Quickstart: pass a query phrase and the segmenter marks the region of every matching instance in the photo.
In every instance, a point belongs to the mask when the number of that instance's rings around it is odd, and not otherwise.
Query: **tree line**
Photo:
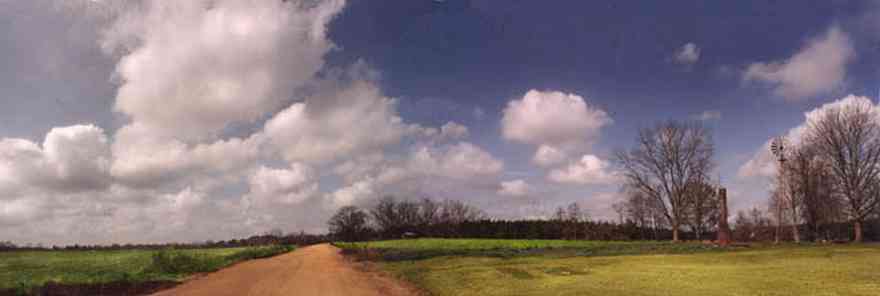
[[[375,239],[389,239],[410,236],[455,237],[461,235],[458,226],[464,223],[484,219],[488,216],[482,210],[457,200],[447,200],[439,202],[428,198],[415,201],[405,200],[399,201],[394,197],[389,195],[379,199],[377,203],[367,210],[354,206],[346,206],[339,209],[331,218],[328,223],[331,235],[341,240],[352,241]]]
[[[865,239],[866,228],[873,228],[876,223],[868,223],[877,217],[880,210],[880,125],[877,112],[870,103],[862,102],[841,106],[835,106],[808,122],[800,140],[785,148],[779,160],[781,164],[777,171],[773,191],[768,201],[775,225],[774,240],[787,236],[795,241],[808,240],[833,240],[841,224],[851,224],[850,234],[853,241],[860,242]]]
[[[880,116],[868,102],[830,108],[824,113],[809,119],[798,143],[790,145],[784,144],[778,154],[778,168],[766,211],[756,208],[736,213],[734,224],[734,239],[742,241],[770,240],[819,241],[851,240],[857,242],[863,241],[867,231],[871,240],[880,239],[875,233],[880,215]],[[715,229],[719,218],[718,187],[711,184],[711,173],[714,169],[714,145],[708,129],[696,122],[669,121],[639,131],[634,149],[617,152],[616,157],[624,177],[623,199],[613,206],[621,217],[640,226],[664,227],[673,230],[673,241],[678,241],[680,229],[688,229],[699,239]]]
[[[558,207],[553,216],[546,219],[516,220],[490,219],[482,210],[456,200],[435,201],[427,198],[418,200],[399,200],[392,196],[385,196],[375,204],[367,208],[362,208],[355,206],[346,206],[339,209],[328,222],[331,237],[338,240],[355,241],[417,237],[460,238],[599,240],[666,240],[672,238],[672,231],[659,225],[655,227],[641,226],[629,221],[620,222],[590,220],[577,203],[572,203],[565,207]],[[689,238],[695,238],[694,232],[688,231],[683,234]]]
[[[298,233],[282,234],[281,230],[276,229],[257,235],[253,235],[246,238],[188,243],[161,243],[139,244],[129,243],[121,244],[117,243],[111,244],[86,244],[58,245],[48,246],[41,244],[36,244],[18,245],[10,241],[0,241],[0,252],[9,251],[71,251],[94,250],[143,250],[178,249],[196,249],[219,248],[246,247],[274,245],[295,245],[300,246],[316,244],[331,241],[327,235],[320,235],[310,234],[303,232]]]
[[[329,222],[331,236],[346,240],[390,239],[411,236],[493,238],[595,239],[633,240],[638,239],[705,240],[714,238],[721,215],[719,201],[720,184],[711,178],[715,168],[715,148],[710,131],[698,122],[667,121],[640,130],[631,149],[618,151],[614,156],[623,180],[621,198],[612,205],[619,218],[613,222],[590,221],[575,203],[566,208],[560,207],[552,218],[541,220],[507,220],[489,219],[483,211],[454,200],[437,202],[430,199],[398,201],[388,195],[367,210],[351,206],[340,209]],[[867,238],[880,241],[880,133],[879,116],[869,104],[855,104],[833,108],[817,118],[811,118],[800,142],[785,149],[766,211],[759,208],[738,212],[733,219],[733,239],[740,241],[776,240],[817,241],[850,240],[860,242]]]

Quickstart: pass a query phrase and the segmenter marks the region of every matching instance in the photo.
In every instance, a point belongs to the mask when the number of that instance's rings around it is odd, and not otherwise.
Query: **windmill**
[[[785,150],[786,143],[785,138],[780,136],[775,138],[772,142],[770,147],[771,151],[779,163],[780,186],[782,189],[778,194],[785,194],[787,191],[785,185],[784,162],[786,161]],[[779,244],[782,224],[782,211],[783,207],[782,202],[786,199],[777,197],[776,206],[776,224],[775,243]]]
[[[786,161],[785,156],[785,142],[786,142],[784,137],[775,137],[771,144],[771,151],[780,163],[780,165],[784,163]]]

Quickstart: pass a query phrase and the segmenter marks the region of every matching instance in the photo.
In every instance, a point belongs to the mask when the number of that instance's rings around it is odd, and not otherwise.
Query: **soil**
[[[214,296],[231,295],[328,295],[363,296],[374,295],[418,295],[417,290],[405,283],[378,272],[373,272],[347,260],[341,254],[339,249],[328,244],[323,244],[306,247],[293,252],[269,258],[247,261],[219,271],[199,277],[170,289],[158,292],[156,296],[181,295],[210,295]]]

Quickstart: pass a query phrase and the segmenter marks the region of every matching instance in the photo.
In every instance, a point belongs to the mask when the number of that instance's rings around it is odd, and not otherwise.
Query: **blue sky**
[[[878,91],[877,50],[877,29],[871,21],[875,5],[865,1],[749,1],[727,2],[688,1],[656,2],[561,1],[552,3],[529,1],[449,1],[405,1],[390,5],[364,1],[351,4],[332,26],[331,35],[343,50],[332,53],[333,61],[364,60],[382,71],[382,86],[390,96],[403,98],[403,117],[433,124],[455,119],[468,125],[479,140],[474,140],[496,148],[511,165],[528,161],[531,149],[498,138],[498,120],[507,102],[531,89],[556,90],[578,94],[611,113],[616,122],[605,128],[596,149],[605,153],[631,145],[637,129],[666,119],[689,119],[706,111],[718,111],[722,118],[705,121],[714,130],[721,177],[732,182],[740,166],[769,138],[781,134],[803,122],[803,113],[848,94],[876,97]],[[743,83],[740,71],[755,61],[781,60],[792,56],[811,38],[821,34],[834,24],[849,32],[858,53],[857,61],[847,66],[845,86],[791,102],[771,93],[766,85]],[[672,61],[673,54],[688,42],[698,45],[701,57],[692,65],[684,66]],[[471,117],[474,107],[486,111],[487,116],[481,119]]]
[[[804,114],[852,94],[877,102],[880,58],[880,7],[869,1],[665,1],[661,2],[432,0],[382,1],[290,1],[286,4],[226,0],[167,3],[160,1],[0,0],[0,165],[0,227],[0,238],[49,243],[222,239],[277,228],[287,231],[323,231],[326,218],[342,204],[369,205],[380,195],[463,199],[487,210],[492,216],[510,218],[539,217],[568,202],[580,202],[595,219],[613,219],[610,203],[617,198],[620,181],[614,177],[613,151],[631,146],[639,129],[667,119],[700,120],[714,131],[720,180],[730,191],[734,210],[764,204],[768,186],[766,141],[804,124]],[[541,164],[534,159],[541,147],[565,152],[558,159]],[[172,227],[154,216],[170,217]]]

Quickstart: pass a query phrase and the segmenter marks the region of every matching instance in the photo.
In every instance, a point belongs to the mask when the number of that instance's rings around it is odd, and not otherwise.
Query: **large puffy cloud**
[[[382,184],[375,179],[372,177],[357,181],[350,185],[338,189],[330,194],[329,195],[332,205],[338,207],[351,205],[369,198],[375,198],[379,192],[379,189]]]
[[[562,183],[585,184],[608,184],[617,181],[617,176],[611,171],[610,166],[607,162],[602,160],[594,155],[584,155],[579,161],[571,163],[565,167],[556,169],[550,172],[548,179],[555,182]]]
[[[61,186],[76,189],[90,189],[106,187],[109,183],[108,172],[110,165],[110,151],[107,137],[102,129],[92,125],[79,125],[69,127],[52,129],[47,135],[43,146],[46,160],[52,167],[54,176],[62,182]]]
[[[440,133],[441,138],[446,139],[459,139],[467,137],[469,135],[469,131],[467,127],[458,123],[451,121],[441,126]]]
[[[436,144],[458,140],[468,137],[470,133],[468,127],[453,121],[449,121],[439,128],[414,124],[407,124],[406,136],[407,135],[426,143],[432,143]]]
[[[265,133],[273,145],[288,162],[300,162],[322,163],[354,155],[363,154],[380,150],[386,146],[398,142],[408,129],[397,114],[395,100],[383,96],[374,83],[359,80],[335,90],[308,98],[305,102],[294,104],[269,120],[265,127]]]
[[[500,195],[515,196],[523,196],[528,194],[530,190],[528,183],[521,179],[506,181],[501,182],[497,193]]]
[[[46,215],[45,205],[43,205],[41,200],[32,198],[28,199],[17,199],[0,203],[0,226],[13,226],[22,225],[34,220],[42,218]]]
[[[252,165],[261,157],[263,141],[262,135],[257,134],[245,139],[234,138],[201,144],[187,144],[181,141],[170,139],[158,139],[153,137],[147,132],[138,131],[137,125],[129,125],[118,131],[116,135],[116,140],[113,146],[114,160],[111,171],[114,177],[119,181],[130,186],[141,187],[152,187],[171,182],[181,183],[191,181],[188,177],[209,175],[228,174],[239,174]]]
[[[301,203],[307,199],[314,196],[318,191],[317,175],[314,170],[306,165],[295,163],[288,169],[277,169],[261,167],[254,172],[249,178],[250,192],[245,196],[244,201],[250,206],[269,206],[277,204],[292,205]]]
[[[22,139],[0,139],[0,192],[10,190],[14,187],[35,187],[46,188],[66,192],[75,192],[91,190],[100,190],[107,187],[111,182],[109,171],[111,158],[108,140],[102,129],[92,125],[76,125],[67,127],[54,128],[47,134],[41,148],[38,144]]]
[[[145,199],[137,203],[115,203],[106,201],[99,203],[91,203],[68,206],[76,211],[56,218],[56,224],[64,225],[65,231],[70,232],[79,237],[103,236],[105,241],[109,238],[123,239],[127,241],[175,241],[187,236],[190,241],[218,235],[226,223],[216,217],[228,217],[229,213],[218,212],[211,209],[217,201],[210,201],[208,192],[198,190],[191,187],[184,187],[178,191],[162,192],[132,190],[124,187],[116,187],[106,193],[110,198],[128,195],[141,196]],[[205,223],[206,219],[211,219],[213,223]]]
[[[148,188],[170,183],[185,184],[197,177],[201,179],[221,177],[225,174],[241,175],[262,156],[265,138],[261,133],[243,137],[224,139],[220,136],[232,125],[255,124],[293,99],[304,86],[313,83],[315,74],[324,66],[324,56],[334,45],[326,37],[326,26],[342,8],[345,2],[338,0],[303,3],[299,1],[214,1],[201,0],[184,2],[152,1],[139,2],[125,7],[105,33],[101,44],[110,52],[122,54],[116,69],[121,83],[116,98],[116,110],[126,115],[131,121],[115,133],[112,174],[127,185]]]
[[[347,185],[342,187],[327,195],[333,206],[340,206],[361,203],[384,194],[402,193],[406,195],[422,195],[435,193],[433,185],[446,184],[455,184],[461,189],[468,187],[479,187],[498,181],[492,181],[504,170],[504,162],[479,147],[467,142],[459,142],[454,144],[439,145],[435,143],[415,147],[407,157],[390,159],[383,156],[374,154],[344,163],[336,167],[335,172],[343,177]]]
[[[314,203],[321,195],[319,189],[319,177],[315,169],[307,165],[299,163],[294,163],[286,168],[271,168],[262,166],[252,172],[249,178],[249,191],[240,201],[240,212],[243,216],[244,222],[249,228],[266,230],[270,228],[288,228],[292,226],[304,227],[305,226],[312,227],[319,223],[308,223],[309,219],[314,220],[316,215],[323,214],[325,209],[318,203]],[[309,214],[302,214],[303,210]],[[326,217],[321,217],[322,222]],[[291,224],[291,220],[297,221]],[[291,217],[292,213],[297,216]]]
[[[552,146],[546,145],[541,145],[537,150],[534,155],[532,161],[537,164],[543,166],[551,166],[565,161],[568,156],[565,152],[559,149]]]
[[[415,151],[410,160],[410,170],[428,175],[436,175],[450,178],[461,179],[472,178],[482,176],[490,176],[500,173],[504,167],[504,163],[479,147],[467,142],[462,142],[449,146],[440,148],[422,147]]]
[[[114,103],[125,124],[109,138],[96,126],[76,126],[53,129],[41,145],[22,139],[0,139],[0,193],[6,201],[0,211],[0,224],[29,225],[34,236],[11,236],[20,239],[76,242],[165,241],[250,235],[260,227],[298,219],[273,215],[271,223],[251,223],[242,207],[242,196],[235,193],[251,185],[244,195],[255,204],[267,199],[284,204],[301,200],[293,191],[310,191],[314,186],[303,184],[300,189],[289,183],[300,170],[295,165],[288,169],[266,169],[259,166],[276,158],[268,153],[266,137],[261,131],[248,135],[239,135],[250,128],[258,130],[261,122],[311,89],[317,72],[324,67],[324,55],[335,46],[326,37],[326,26],[342,8],[344,1],[263,1],[203,0],[181,2],[147,1],[80,2],[58,6],[65,10],[102,19],[99,23],[107,25],[100,42],[110,57],[118,60],[115,79],[120,83]],[[304,229],[308,221],[319,221],[307,211],[278,207],[310,220],[297,220]],[[165,218],[174,227],[161,227]],[[22,229],[9,229],[16,234]],[[266,213],[256,213],[257,219]]]
[[[29,183],[39,182],[49,178],[44,155],[42,150],[37,144],[27,140],[21,139],[6,139],[0,140],[0,192],[2,192],[4,197],[9,197],[16,196],[18,192],[22,191]]]
[[[876,105],[870,98],[861,96],[850,95],[818,107],[805,113],[803,122],[797,126],[787,131],[783,136],[788,144],[794,146],[800,145],[806,136],[809,126],[822,118],[828,111],[854,105],[873,106],[873,111],[877,116],[877,120],[880,121],[880,106]],[[777,165],[775,159],[770,150],[772,139],[767,139],[753,155],[750,159],[743,164],[738,170],[738,177],[770,177],[776,175]]]
[[[812,38],[794,55],[784,60],[768,62],[758,62],[749,65],[741,77],[745,81],[760,81],[772,86],[775,94],[790,100],[794,100],[811,97],[832,91],[843,83],[846,76],[846,65],[855,58],[855,51],[848,35],[836,26],[832,26],[823,35]]]
[[[151,210],[156,211],[155,216],[160,217],[173,217],[169,222],[168,226],[179,229],[190,223],[191,210],[204,204],[206,198],[204,193],[195,191],[188,187],[177,193],[165,194],[160,196],[160,201],[157,207]]]
[[[510,101],[504,110],[501,122],[502,126],[502,134],[505,139],[541,146],[534,158],[535,162],[540,165],[547,165],[558,162],[563,153],[568,154],[581,151],[586,148],[598,137],[600,129],[613,121],[606,112],[594,106],[588,105],[582,96],[555,91],[546,91],[530,90],[521,99]]]
[[[363,63],[341,75],[324,66],[324,55],[334,47],[324,32],[328,23],[341,9],[342,1],[189,1],[185,3],[147,0],[115,3],[102,42],[111,59],[118,59],[116,81],[119,87],[115,103],[120,126],[102,125],[109,133],[93,125],[60,127],[49,132],[41,143],[20,139],[0,139],[0,224],[7,227],[0,234],[19,241],[86,243],[190,241],[239,237],[276,227],[286,230],[324,231],[326,218],[341,204],[367,204],[380,194],[398,194],[402,197],[429,197],[496,196],[504,163],[485,149],[467,142],[468,128],[454,121],[434,128],[403,122],[398,113],[396,100],[385,96],[372,76],[355,73]],[[590,136],[568,141],[562,136],[526,142],[564,149],[587,146]],[[608,116],[587,106],[581,97],[564,95],[578,113],[567,118],[583,115]],[[580,131],[591,129],[590,125],[566,124]],[[101,4],[81,2],[84,10]],[[519,192],[513,182],[509,192]]]
[[[276,109],[291,98],[295,89],[306,84],[323,65],[323,56],[334,46],[326,37],[326,24],[342,9],[343,1],[322,1],[312,5],[297,2],[275,1],[201,0],[197,1],[146,1],[141,9],[132,9],[121,17],[105,34],[104,45],[109,49],[125,52],[116,69],[122,82],[116,100],[116,109],[155,134],[190,139],[210,138],[233,122],[255,120]]]

